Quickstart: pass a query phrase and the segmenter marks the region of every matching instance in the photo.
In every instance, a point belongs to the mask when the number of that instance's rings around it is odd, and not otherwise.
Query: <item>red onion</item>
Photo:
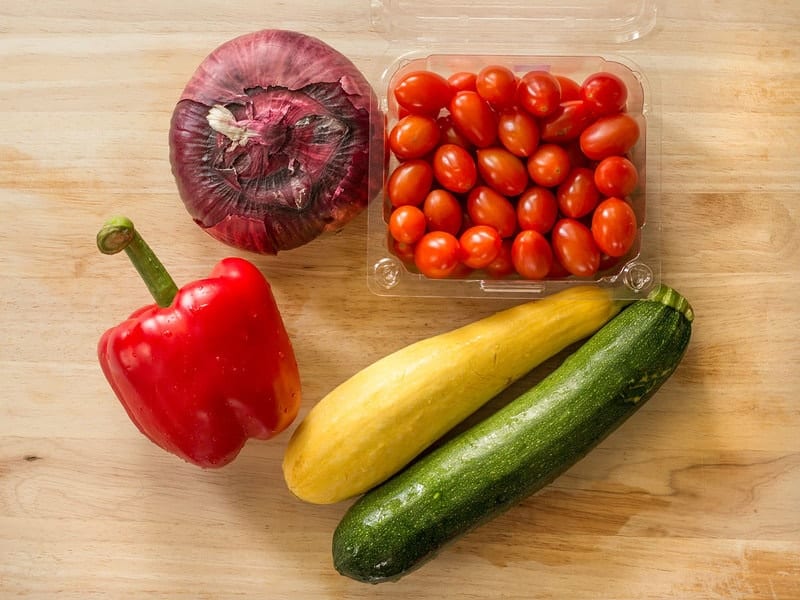
[[[350,60],[324,42],[304,34],[283,30],[263,30],[238,37],[221,45],[202,62],[186,86],[173,113],[170,131],[170,161],[180,195],[193,220],[216,239],[242,249],[268,254],[301,246],[325,232],[339,229],[364,209],[376,191],[369,185],[369,144],[372,137],[382,135],[383,122],[372,87]]]

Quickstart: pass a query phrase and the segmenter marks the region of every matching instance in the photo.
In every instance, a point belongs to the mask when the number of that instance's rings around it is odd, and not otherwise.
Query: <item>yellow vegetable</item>
[[[505,310],[457,329],[409,345],[373,363],[334,389],[314,406],[291,436],[283,462],[284,477],[289,488],[300,499],[313,503],[330,504],[364,493],[399,471],[430,445],[496,395],[538,365],[570,345],[591,335],[618,313],[622,305],[614,299],[611,291],[591,286],[580,286]]]

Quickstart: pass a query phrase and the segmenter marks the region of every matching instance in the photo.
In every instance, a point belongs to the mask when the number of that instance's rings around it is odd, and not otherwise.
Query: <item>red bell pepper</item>
[[[241,258],[225,258],[214,267],[209,278],[188,284],[180,290],[127,218],[110,219],[97,236],[99,250],[109,255],[125,249],[157,303],[140,309],[119,325],[103,333],[98,345],[98,356],[104,374],[130,418],[143,434],[163,449],[201,467],[222,467],[237,456],[248,438],[268,439],[286,429],[296,417],[301,399],[300,378],[294,352],[269,284],[255,265]]]

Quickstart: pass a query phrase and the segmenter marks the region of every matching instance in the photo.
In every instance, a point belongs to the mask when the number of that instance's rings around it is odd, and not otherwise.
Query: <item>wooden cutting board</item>
[[[275,257],[252,256],[217,244],[192,223],[177,197],[168,162],[167,131],[174,101],[198,62],[220,42],[263,26],[279,26],[317,35],[346,54],[375,81],[400,48],[369,29],[366,5],[338,0],[327,2],[178,3],[174,1],[5,3],[0,9],[0,266],[3,277],[0,321],[0,598],[194,598],[633,598],[800,599],[800,354],[797,282],[800,278],[799,44],[800,4],[791,2],[661,3],[655,30],[622,50],[647,71],[661,101],[660,195],[663,279],[689,297],[697,313],[693,341],[679,370],[646,407],[575,467],[539,494],[448,547],[437,559],[398,583],[373,587],[350,581],[332,570],[330,537],[347,504],[313,507],[290,496],[279,469],[288,434],[269,442],[249,443],[237,461],[221,471],[200,471],[159,450],[138,434],[103,379],[94,354],[99,335],[149,299],[125,258],[100,256],[93,238],[104,218],[122,212],[135,220],[180,284],[204,276],[218,258],[235,253],[256,261],[271,281],[297,353],[305,391],[301,417],[333,386],[393,349],[510,306],[511,300],[376,297],[366,289],[365,217],[298,250]],[[508,36],[524,36],[521,22]]]

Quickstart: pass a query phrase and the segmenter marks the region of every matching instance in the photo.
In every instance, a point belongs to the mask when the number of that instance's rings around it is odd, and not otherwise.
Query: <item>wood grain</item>
[[[3,275],[0,326],[0,597],[50,599],[433,598],[800,599],[800,315],[795,294],[800,275],[800,151],[799,3],[788,0],[660,3],[657,27],[644,38],[615,50],[642,65],[657,93],[661,157],[658,166],[663,279],[688,296],[697,313],[692,343],[679,370],[646,407],[590,455],[545,490],[450,546],[436,560],[398,583],[373,588],[340,577],[331,566],[329,537],[347,505],[311,506],[292,498],[283,482],[279,466],[288,436],[247,446],[238,461],[218,472],[203,472],[159,451],[136,431],[109,390],[94,357],[98,336],[149,298],[125,259],[99,256],[94,247],[95,230],[109,214],[128,213],[153,243],[178,282],[202,277],[217,259],[235,252],[216,243],[191,223],[177,197],[169,168],[166,135],[173,103],[196,64],[220,42],[261,25],[298,29],[318,36],[345,52],[374,82],[399,49],[368,28],[367,4],[344,2],[194,2],[90,2],[4,3],[0,11],[0,271]],[[301,417],[332,386],[393,349],[494,312],[513,301],[382,298],[366,290],[365,215],[343,230],[278,258],[250,256],[271,280],[300,362],[305,393]]]

